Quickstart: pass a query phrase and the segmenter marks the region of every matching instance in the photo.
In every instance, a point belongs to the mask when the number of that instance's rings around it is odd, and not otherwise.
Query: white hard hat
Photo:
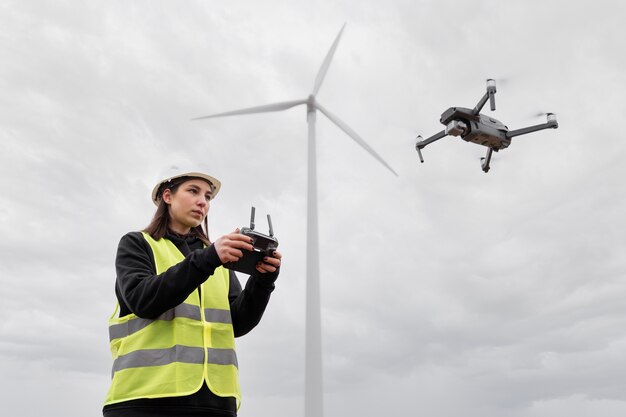
[[[159,181],[152,190],[152,200],[157,206],[161,197],[158,192],[164,184],[171,182],[175,179],[185,177],[198,178],[206,181],[211,185],[212,193],[212,200],[217,195],[221,187],[221,182],[212,176],[199,172],[182,170],[177,166],[171,166],[167,171],[167,172],[164,176],[165,178]]]

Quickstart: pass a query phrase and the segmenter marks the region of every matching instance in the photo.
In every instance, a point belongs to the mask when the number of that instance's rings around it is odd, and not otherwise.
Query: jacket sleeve
[[[120,314],[125,315],[131,312],[142,318],[154,318],[183,302],[206,278],[210,276],[221,263],[213,246],[192,251],[183,261],[173,266],[157,276],[152,250],[140,232],[132,232],[123,236],[119,244],[116,259],[116,291],[120,305]]]
[[[230,281],[229,298],[235,338],[249,333],[260,322],[270,298],[270,296],[275,287],[274,283],[278,276],[279,270],[273,273],[255,273],[249,277],[243,290],[239,281],[235,273],[231,269],[230,274]]]

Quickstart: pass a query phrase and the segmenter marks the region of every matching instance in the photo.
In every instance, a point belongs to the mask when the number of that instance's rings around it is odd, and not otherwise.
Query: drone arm
[[[416,151],[417,151],[420,158],[420,160],[423,164],[424,161],[421,153],[421,149],[431,143],[443,138],[443,137],[447,136],[446,130],[445,129],[430,137],[424,140],[422,140],[416,143]],[[422,136],[418,136],[419,139]]]
[[[486,103],[490,98],[490,94],[488,92],[484,94],[484,95],[480,100],[476,106],[474,107],[473,112],[474,115],[478,115]],[[494,102],[492,105],[492,111],[495,104]]]
[[[429,144],[443,138],[443,137],[447,136],[446,130],[445,129],[427,139],[421,141],[416,144],[416,148],[423,148]]]
[[[555,120],[551,120],[546,123],[532,126],[515,130],[510,131],[506,133],[506,137],[509,138],[526,134],[550,128],[558,128],[558,122]]]
[[[476,106],[473,110],[473,115],[478,115],[488,100],[490,101],[490,107],[491,111],[495,111],[496,107],[495,106],[495,97],[496,89],[495,80],[491,79],[487,79],[487,90],[484,96],[480,100]]]

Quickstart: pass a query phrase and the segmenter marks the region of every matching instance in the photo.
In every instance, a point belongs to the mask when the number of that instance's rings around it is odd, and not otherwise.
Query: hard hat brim
[[[219,191],[221,187],[221,182],[215,178],[209,175],[203,173],[197,172],[186,172],[169,177],[159,182],[155,186],[152,191],[152,200],[154,204],[158,206],[160,198],[159,190],[163,185],[176,179],[184,177],[197,178],[207,181],[208,183],[212,185],[212,192],[211,199],[215,198]]]

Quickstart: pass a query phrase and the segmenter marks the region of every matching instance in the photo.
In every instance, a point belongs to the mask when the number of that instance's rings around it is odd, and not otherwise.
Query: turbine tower
[[[318,110],[395,175],[397,174],[359,135],[346,124],[322,106],[316,98],[327,72],[344,29],[345,23],[333,43],[322,64],[315,79],[312,93],[305,99],[275,103],[210,115],[196,118],[191,120],[196,120],[228,116],[280,111],[285,110],[306,103],[308,130],[307,219],[306,316],[305,363],[305,417],[323,417],[322,364],[321,325],[320,300],[319,263],[317,197],[316,148],[316,111]]]

